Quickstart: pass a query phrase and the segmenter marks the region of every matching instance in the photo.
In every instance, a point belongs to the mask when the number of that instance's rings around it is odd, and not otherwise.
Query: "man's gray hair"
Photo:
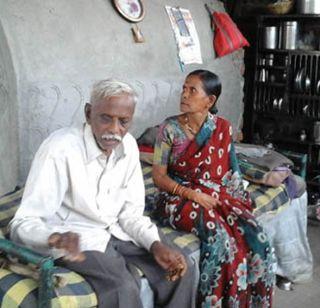
[[[137,93],[134,90],[129,84],[113,79],[107,79],[96,82],[93,86],[91,93],[90,101],[91,105],[94,105],[102,100],[106,99],[111,97],[118,96],[125,94],[132,96],[135,104],[137,103],[138,99]]]

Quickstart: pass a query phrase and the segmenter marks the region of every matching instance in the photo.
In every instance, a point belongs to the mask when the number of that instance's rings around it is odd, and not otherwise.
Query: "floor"
[[[283,291],[277,288],[276,288],[273,308],[319,308],[320,306],[320,242],[320,222],[309,220],[308,225],[308,236],[310,245],[312,250],[314,261],[314,268],[313,281],[305,284],[294,284],[294,291]]]

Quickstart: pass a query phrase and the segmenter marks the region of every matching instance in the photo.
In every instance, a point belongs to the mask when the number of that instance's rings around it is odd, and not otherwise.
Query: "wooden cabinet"
[[[315,175],[320,174],[320,146],[319,141],[315,139],[313,130],[316,122],[320,120],[320,15],[262,15],[255,18],[249,18],[236,21],[242,31],[249,40],[251,47],[246,50],[245,57],[246,70],[245,77],[245,95],[244,102],[245,106],[244,119],[244,137],[246,142],[261,144],[272,143],[276,149],[287,150],[308,154],[308,160],[307,177],[310,181]],[[283,26],[292,21],[296,23],[298,31],[295,49],[283,49]],[[267,27],[278,27],[278,40],[273,49],[265,48],[264,35]],[[318,188],[320,193],[320,181]]]

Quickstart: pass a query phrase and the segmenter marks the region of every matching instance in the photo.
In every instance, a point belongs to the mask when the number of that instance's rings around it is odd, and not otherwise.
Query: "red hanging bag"
[[[212,25],[214,28],[214,43],[213,41],[215,51],[218,56],[221,57],[230,53],[238,49],[246,46],[250,46],[247,40],[242,34],[236,25],[228,14],[224,12],[213,12],[211,16],[212,18]]]

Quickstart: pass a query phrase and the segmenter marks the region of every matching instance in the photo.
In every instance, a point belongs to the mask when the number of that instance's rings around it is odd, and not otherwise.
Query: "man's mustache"
[[[120,135],[114,134],[103,134],[101,137],[101,139],[106,140],[111,140],[120,142],[122,141],[122,137]]]

